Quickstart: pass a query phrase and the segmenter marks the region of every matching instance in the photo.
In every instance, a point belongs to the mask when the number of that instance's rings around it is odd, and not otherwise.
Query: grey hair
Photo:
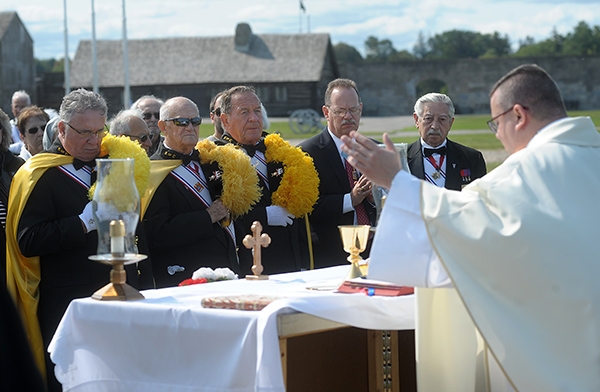
[[[121,110],[116,116],[111,119],[110,124],[110,128],[109,132],[113,135],[129,135],[130,129],[130,122],[131,118],[136,117],[142,119],[141,111],[137,109],[128,109],[124,110]]]
[[[427,103],[442,103],[448,105],[448,113],[451,118],[454,118],[455,112],[455,108],[451,99],[447,95],[439,93],[429,93],[420,97],[416,102],[414,106],[414,114],[415,112],[420,119],[423,115],[424,105]]]
[[[0,145],[0,151],[6,151],[10,148],[11,140],[12,127],[8,115],[0,108],[0,122],[2,126],[2,139]]]
[[[139,109],[139,103],[147,99],[152,99],[157,101],[162,106],[164,103],[165,102],[161,99],[153,95],[143,95],[135,101],[132,105],[130,109]]]
[[[49,150],[54,142],[56,138],[57,134],[57,127],[60,117],[56,116],[49,121],[46,125],[44,132],[43,139],[42,141],[44,150]]]
[[[253,86],[242,85],[232,87],[224,92],[221,96],[221,112],[223,113],[230,114],[232,107],[232,97],[237,94],[251,93],[257,96],[256,91]]]
[[[26,98],[27,100],[27,105],[31,105],[31,99],[29,94],[24,90],[18,90],[20,91],[15,91],[12,96],[12,100],[20,98]]]
[[[106,118],[108,109],[105,99],[96,93],[81,88],[71,92],[63,98],[60,108],[59,115],[61,120],[65,122],[70,122],[76,113],[83,113],[88,110],[97,111]]]
[[[347,88],[352,89],[357,93],[359,103],[361,103],[361,98],[356,83],[352,80],[343,78],[339,78],[329,82],[326,90],[324,100],[324,104],[329,107],[331,104],[331,96],[334,89]]]

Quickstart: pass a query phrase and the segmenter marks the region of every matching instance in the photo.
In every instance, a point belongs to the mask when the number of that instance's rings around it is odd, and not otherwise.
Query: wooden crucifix
[[[261,280],[268,279],[268,275],[262,275],[263,268],[261,258],[261,247],[266,247],[271,243],[271,239],[266,233],[262,233],[262,226],[259,221],[254,221],[251,227],[251,230],[254,236],[248,235],[245,236],[242,242],[247,249],[252,248],[253,258],[253,265],[251,269],[254,275],[246,275],[246,279],[251,280]]]

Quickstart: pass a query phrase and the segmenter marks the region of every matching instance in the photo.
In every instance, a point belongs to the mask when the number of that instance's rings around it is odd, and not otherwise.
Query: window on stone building
[[[280,102],[284,102],[288,100],[287,87],[288,86],[276,86],[275,89],[275,101]]]
[[[264,86],[262,87],[257,87],[256,90],[258,96],[261,101],[261,102],[265,103],[266,102],[270,102],[270,90],[268,86]]]

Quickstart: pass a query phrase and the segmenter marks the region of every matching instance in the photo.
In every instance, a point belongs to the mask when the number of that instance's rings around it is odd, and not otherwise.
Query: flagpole
[[[65,49],[64,56],[64,81],[65,95],[68,95],[70,92],[70,78],[69,65],[68,40],[67,14],[67,5],[66,0],[63,0],[64,18],[64,51]]]
[[[98,76],[97,58],[96,47],[96,42],[95,19],[95,13],[94,0],[91,0],[92,14],[92,54],[93,76],[93,90],[95,93],[99,93]]]
[[[123,17],[122,26],[123,53],[124,75],[124,96],[123,101],[125,109],[129,108],[131,104],[129,77],[128,58],[128,51],[127,32],[126,13],[126,9],[125,0],[122,0],[122,13]]]

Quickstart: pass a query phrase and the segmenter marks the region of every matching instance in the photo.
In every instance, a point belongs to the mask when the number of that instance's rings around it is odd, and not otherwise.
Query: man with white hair
[[[138,142],[145,151],[148,154],[151,147],[154,134],[150,132],[148,125],[143,119],[140,111],[131,109],[121,111],[110,121],[110,134],[118,136],[122,135],[127,136],[133,141]]]
[[[17,120],[20,113],[22,109],[26,107],[31,105],[31,100],[29,94],[23,90],[18,91],[14,92],[11,102],[11,108],[14,118],[10,121],[12,126],[12,142],[10,146],[10,151],[17,155],[20,153],[23,142],[21,141],[20,134],[19,130],[17,126]]]
[[[439,93],[430,93],[419,98],[415,104],[413,115],[416,127],[419,129],[420,139],[408,146],[407,155],[410,172],[417,177],[425,180],[439,187],[456,190],[460,190],[472,181],[486,174],[486,165],[482,153],[478,151],[446,139],[454,121],[455,108],[451,100],[447,95]]]
[[[152,95],[144,95],[131,105],[131,109],[136,109],[142,112],[141,113],[142,117],[148,126],[149,131],[153,134],[152,143],[148,153],[150,156],[154,154],[164,139],[158,126],[159,116],[161,106],[164,104],[164,101]]]

